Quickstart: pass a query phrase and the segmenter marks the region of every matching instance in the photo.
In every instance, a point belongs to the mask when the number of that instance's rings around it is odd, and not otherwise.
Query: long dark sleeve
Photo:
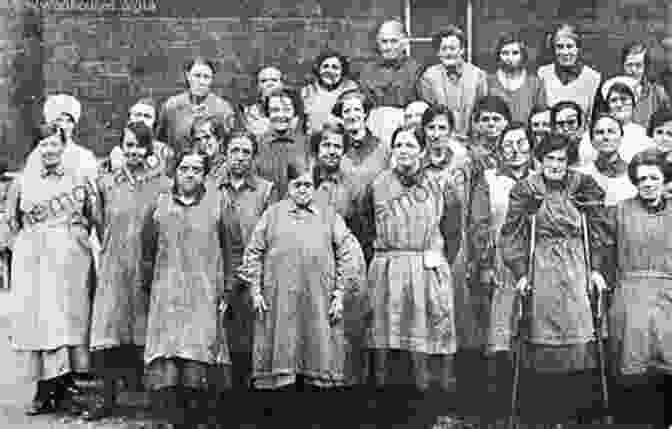
[[[158,229],[154,217],[156,205],[152,205],[145,214],[141,231],[143,244],[142,248],[141,257],[142,283],[145,288],[149,289],[153,280],[153,275],[155,262],[158,246]]]
[[[376,236],[375,218],[374,197],[373,188],[369,185],[361,196],[357,198],[354,204],[354,208],[352,218],[346,220],[350,227],[352,232],[360,243],[367,265],[372,261],[374,251],[373,246]]]
[[[538,205],[535,200],[534,195],[526,181],[520,181],[512,189],[509,196],[509,203],[505,221],[501,229],[499,240],[497,245],[500,249],[505,265],[511,269],[516,279],[518,279],[526,275],[529,259],[530,222],[531,218],[536,212]]]
[[[220,205],[220,225],[219,238],[223,261],[223,271],[224,283],[219,286],[219,294],[220,298],[227,297],[233,286],[233,275],[234,271],[233,262],[233,238],[236,233],[240,234],[240,228],[237,222],[233,207],[229,198],[224,193],[220,193],[221,200]],[[237,227],[238,232],[234,231]]]
[[[441,231],[444,239],[444,253],[447,260],[452,265],[460,249],[462,236],[462,205],[459,197],[455,189],[451,186],[447,185],[444,191],[444,212],[440,224]]]

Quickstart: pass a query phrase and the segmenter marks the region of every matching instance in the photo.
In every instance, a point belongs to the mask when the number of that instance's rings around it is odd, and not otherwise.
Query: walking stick
[[[603,296],[596,286],[592,286],[591,275],[592,271],[591,260],[590,240],[587,221],[585,213],[582,213],[581,218],[583,238],[584,258],[586,261],[586,270],[587,290],[589,298],[594,327],[594,335],[597,345],[597,349],[599,365],[601,389],[604,411],[604,423],[609,424],[613,424],[613,417],[610,415],[608,390],[604,349],[602,338],[603,307],[602,302]]]
[[[511,406],[508,428],[513,429],[517,427],[519,387],[524,341],[529,325],[529,319],[531,315],[531,311],[530,307],[532,295],[532,290],[534,271],[534,254],[536,243],[536,216],[532,214],[530,225],[529,256],[527,277],[529,286],[527,291],[520,292],[518,313],[516,346],[514,350],[515,356],[514,375],[512,391]]]

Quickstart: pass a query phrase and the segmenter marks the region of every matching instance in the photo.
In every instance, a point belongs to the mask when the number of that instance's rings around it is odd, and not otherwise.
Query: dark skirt
[[[412,352],[403,350],[374,349],[369,351],[372,364],[374,383],[379,388],[390,386],[406,386],[413,387],[419,391],[424,392],[430,390],[447,391],[451,392],[455,390],[456,384],[453,355],[434,355],[418,352]]]
[[[91,352],[92,368],[95,374],[103,378],[108,378],[123,379],[126,385],[138,388],[142,385],[142,377],[144,369],[143,352],[143,347],[134,345],[122,345],[116,347],[93,351]]]
[[[145,384],[149,390],[159,390],[171,387],[182,387],[202,391],[214,391],[221,392],[230,389],[232,385],[231,365],[212,364],[179,358],[159,358],[154,360],[146,366],[145,375]]]

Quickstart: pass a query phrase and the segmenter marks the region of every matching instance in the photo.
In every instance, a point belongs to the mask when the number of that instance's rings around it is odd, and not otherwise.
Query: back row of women
[[[184,68],[189,90],[166,101],[158,115],[151,99],[133,105],[119,145],[102,164],[73,139],[82,107],[71,96],[59,95],[47,99],[42,137],[9,191],[1,246],[12,250],[13,346],[25,359],[38,391],[27,412],[36,415],[65,407],[92,420],[111,414],[120,379],[146,385],[160,416],[174,426],[203,421],[224,389],[230,413],[240,412],[232,399],[250,388],[317,391],[352,386],[382,401],[373,418],[383,426],[412,414],[428,425],[458,405],[461,413],[495,419],[511,411],[499,405],[515,385],[513,413],[530,422],[559,423],[615,414],[619,421],[664,423],[661,388],[672,367],[672,205],[666,202],[666,185],[671,177],[672,115],[664,88],[646,79],[648,51],[641,43],[628,46],[623,55],[624,74],[607,79],[580,61],[580,39],[570,26],[562,26],[551,39],[557,59],[534,75],[525,72],[526,44],[516,36],[504,36],[497,45],[498,70],[490,76],[463,60],[464,35],[454,27],[434,38],[440,63],[420,71],[403,53],[403,26],[394,20],[381,25],[377,38],[381,59],[363,69],[358,82],[348,80],[348,61],[331,51],[316,60],[315,81],[298,93],[283,86],[281,70],[269,66],[258,73],[260,99],[239,112],[209,90],[216,67],[200,58]],[[100,392],[83,411],[68,405],[80,374],[91,372],[101,380]],[[358,400],[337,407],[364,421],[372,414]],[[406,407],[411,392],[427,393],[420,409]],[[604,406],[602,391],[612,392],[611,410]]]

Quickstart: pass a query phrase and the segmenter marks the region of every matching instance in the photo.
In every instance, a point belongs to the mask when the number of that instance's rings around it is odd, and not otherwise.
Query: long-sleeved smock
[[[548,182],[538,172],[516,184],[511,191],[506,219],[502,227],[498,246],[501,250],[504,262],[511,270],[516,280],[528,274],[530,226],[532,216],[536,216],[536,244],[533,256],[534,272],[531,281],[533,293],[532,321],[529,342],[533,344],[552,346],[563,346],[585,344],[593,339],[593,325],[587,292],[587,266],[584,254],[581,220],[582,212],[586,217],[588,226],[592,269],[599,271],[606,249],[613,245],[613,238],[604,207],[604,192],[592,177],[570,170],[561,182]]]
[[[320,386],[338,386],[349,382],[345,376],[345,346],[343,321],[332,324],[329,319],[329,307],[333,296],[361,287],[361,247],[332,207],[319,207],[313,203],[306,207],[299,207],[290,200],[282,200],[266,210],[253,232],[238,273],[239,278],[250,286],[254,292],[260,292],[270,309],[255,321],[255,335],[253,361],[253,377],[258,388],[274,388],[294,383],[297,375],[303,375],[308,383]]]
[[[359,82],[363,89],[367,90],[370,95],[375,106],[383,106],[403,108],[410,102],[416,100],[415,85],[420,68],[415,60],[404,55],[402,58],[392,61],[385,61],[381,59],[365,64],[359,74]]]
[[[403,176],[389,168],[381,173],[368,188],[355,220],[364,224],[359,229],[367,232],[363,237],[362,246],[373,250],[374,255],[368,271],[368,292],[372,315],[368,346],[374,349],[397,349],[439,355],[455,354],[457,346],[453,286],[450,266],[458,252],[461,242],[461,202],[453,187],[445,182],[430,179],[423,170],[410,177]]]
[[[349,90],[358,89],[357,83],[346,78],[339,86],[331,90],[322,87],[316,82],[309,84],[301,89],[301,96],[303,100],[306,115],[307,127],[309,134],[321,132],[324,124],[330,122],[337,122],[339,119],[332,115],[332,110],[338,99],[341,94]]]
[[[102,250],[93,305],[90,347],[94,350],[111,348],[123,345],[134,345],[143,346],[145,342],[149,296],[143,280],[146,274],[142,264],[142,230],[147,214],[159,194],[169,192],[171,184],[160,166],[153,168],[146,166],[140,174],[132,173],[125,167],[101,177],[98,181],[101,212],[101,228],[98,232],[101,236]]]
[[[255,160],[257,174],[261,177],[273,183],[278,191],[280,198],[284,198],[288,188],[287,166],[293,162],[305,165],[309,164],[309,150],[306,135],[298,130],[289,131],[285,136],[272,131],[265,135],[259,146],[259,151]]]
[[[644,375],[650,370],[657,370],[668,374],[672,373],[672,254],[672,205],[669,199],[663,201],[657,208],[647,208],[637,196],[618,203],[613,214],[613,218],[616,236],[616,253],[617,257],[616,272],[617,284],[610,312],[610,332],[616,346],[614,355],[616,367],[622,375]]]
[[[174,192],[159,194],[148,214],[143,227],[143,264],[149,266],[152,274],[145,279],[150,290],[150,299],[144,360],[148,365],[158,358],[179,358],[209,364],[230,364],[225,331],[220,324],[219,303],[228,300],[231,284],[231,243],[234,226],[230,202],[223,193],[206,190],[192,203],[187,204]]]

